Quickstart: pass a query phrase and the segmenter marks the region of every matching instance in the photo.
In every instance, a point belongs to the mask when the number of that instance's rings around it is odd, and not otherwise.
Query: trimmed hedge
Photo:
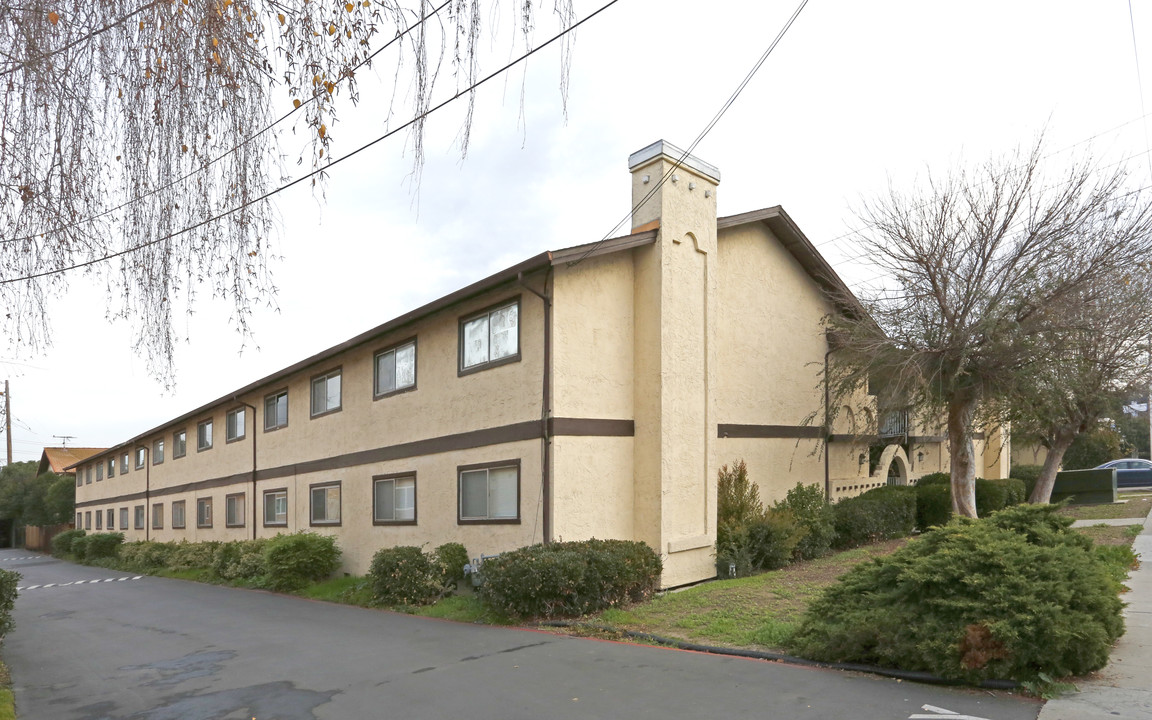
[[[460,543],[450,542],[438,546],[434,552],[434,557],[442,576],[442,581],[446,584],[455,584],[465,579],[464,566],[469,564],[469,557],[466,547]]]
[[[1119,585],[1087,538],[1067,529],[1073,520],[1055,515],[1056,506],[1015,506],[978,521],[966,520],[933,529],[891,555],[855,567],[810,605],[792,643],[794,652],[822,661],[857,662],[933,673],[943,677],[972,682],[994,678],[1034,681],[1088,673],[1105,665],[1113,642],[1123,633]]]
[[[916,509],[916,524],[921,531],[925,531],[932,527],[946,525],[952,517],[952,499],[949,484],[939,482],[925,483],[921,482],[916,487],[917,504]]]
[[[952,517],[951,483],[949,474],[941,472],[924,476],[917,485],[917,525],[922,531],[932,527],[946,524]],[[1017,479],[991,479],[975,478],[975,487],[977,514],[981,517],[985,517],[1006,507],[1024,502],[1027,498],[1025,484]]]
[[[263,552],[269,541],[265,539],[247,540],[221,543],[213,550],[211,568],[216,577],[226,580],[251,579],[267,575],[269,571]]]
[[[11,613],[18,593],[17,587],[22,575],[16,571],[0,570],[0,639],[5,636],[13,629],[13,621]]]
[[[271,589],[283,591],[297,590],[312,582],[326,579],[339,568],[341,551],[333,537],[302,531],[291,534],[279,534],[266,542],[263,548],[263,560],[267,570],[263,585]]]
[[[916,526],[916,488],[908,486],[884,486],[867,491],[859,496],[843,499],[834,505],[834,523],[836,532],[835,547],[840,548],[854,547],[882,540],[908,536]]]
[[[72,553],[72,545],[75,539],[86,536],[86,531],[82,529],[73,529],[59,533],[52,538],[51,545],[51,554],[56,557],[62,557]]]
[[[480,591],[484,599],[497,610],[511,616],[540,617],[576,616],[646,599],[658,588],[662,564],[659,556],[642,541],[593,540],[578,542],[564,542],[526,547],[486,560],[481,569],[484,579]]]
[[[85,537],[83,543],[85,550],[83,559],[87,561],[118,557],[118,552],[124,541],[124,534],[117,532],[110,533],[96,533]],[[76,542],[72,546],[76,548]]]
[[[368,575],[370,587],[376,600],[385,605],[424,605],[435,601],[440,595],[441,586],[435,580],[435,562],[419,548],[411,545],[381,548],[374,554]]]

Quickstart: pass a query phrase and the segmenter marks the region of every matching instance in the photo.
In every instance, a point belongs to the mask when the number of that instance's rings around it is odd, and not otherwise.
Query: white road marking
[[[63,583],[53,583],[41,585],[20,586],[16,588],[19,591],[25,591],[29,590],[66,587],[74,585],[121,582],[129,580],[140,580],[146,576],[124,576],[122,577],[84,580],[80,580]]]
[[[925,704],[921,708],[931,714],[916,714],[910,715],[908,720],[988,720],[988,719],[970,715],[961,714],[945,709]]]

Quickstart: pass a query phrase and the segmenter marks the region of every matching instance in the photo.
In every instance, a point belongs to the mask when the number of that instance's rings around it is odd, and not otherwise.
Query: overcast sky
[[[132,328],[105,320],[103,289],[95,279],[77,275],[69,294],[52,307],[54,347],[38,355],[7,348],[0,352],[0,377],[11,380],[15,460],[34,460],[62,434],[72,446],[110,446],[533,254],[601,239],[630,211],[627,155],[661,138],[686,148],[731,94],[796,8],[794,1],[700,2],[621,0],[577,32],[566,117],[561,103],[558,53],[550,48],[532,57],[525,76],[520,70],[481,89],[468,159],[461,162],[456,143],[461,115],[455,107],[434,115],[429,124],[422,183],[414,189],[403,136],[384,142],[333,170],[324,202],[303,185],[277,196],[282,223],[276,245],[277,308],[258,308],[252,320],[256,347],[228,328],[228,307],[204,301],[179,329],[191,339],[177,350],[174,390],[167,392],[132,352]],[[934,171],[1030,145],[1044,129],[1053,164],[1090,151],[1107,164],[1129,158],[1133,188],[1152,184],[1128,0],[945,3],[812,0],[771,57],[694,154],[722,171],[718,199],[721,216],[781,204],[850,285],[859,290],[877,282],[848,233],[856,224],[852,208],[893,186],[910,187]],[[374,67],[378,82],[362,74],[362,105],[343,110],[344,121],[333,129],[337,157],[383,133],[393,67],[385,53]],[[1152,109],[1152,0],[1132,0],[1135,33],[1143,69],[1145,103]],[[488,70],[510,55],[507,24],[492,42]],[[540,44],[555,28],[542,17],[535,35]],[[604,3],[576,1],[581,18]],[[522,115],[519,100],[522,79],[527,97]]]

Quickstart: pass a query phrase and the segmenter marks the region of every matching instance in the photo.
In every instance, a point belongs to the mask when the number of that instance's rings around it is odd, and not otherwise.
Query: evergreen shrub
[[[1087,673],[1105,666],[1112,645],[1123,632],[1118,582],[1086,537],[1069,530],[1072,520],[1055,514],[1056,506],[1018,505],[979,520],[964,520],[931,530],[893,554],[855,567],[810,605],[793,640],[793,651],[816,660],[865,663],[931,673],[942,677],[971,682],[995,678],[1034,682]]]
[[[59,533],[52,538],[51,543],[51,554],[56,557],[62,557],[72,553],[72,545],[76,538],[83,537],[86,535],[86,531],[82,529],[73,529]]]
[[[374,554],[368,575],[370,587],[376,600],[384,605],[402,605],[417,606],[429,604],[437,599],[443,586],[437,582],[440,573],[432,558],[425,554],[420,547],[410,546],[381,548]]]
[[[833,506],[836,537],[834,544],[837,548],[850,548],[882,540],[908,536],[916,526],[917,489],[909,486],[884,486],[867,491],[859,496],[842,499]]]
[[[251,539],[240,541],[222,542],[215,547],[212,555],[211,570],[218,577],[225,580],[234,580],[251,579],[266,575],[269,571],[264,556],[264,549],[268,542],[268,539]]]
[[[480,589],[482,596],[495,609],[510,616],[527,617],[546,617],[576,616],[647,599],[658,587],[662,565],[659,555],[644,543],[635,541],[593,539],[579,542],[565,542],[529,546],[486,560],[482,568],[484,583]]]
[[[312,582],[325,579],[335,572],[340,565],[341,551],[333,537],[302,531],[291,534],[279,534],[265,542],[263,549],[263,558],[267,571],[263,581],[264,586],[274,590],[285,591],[297,590]]]
[[[817,485],[798,483],[793,489],[789,490],[784,500],[775,504],[775,509],[791,512],[803,532],[796,545],[793,555],[794,560],[804,560],[816,558],[827,554],[835,537],[834,509],[827,500],[822,489]]]
[[[86,537],[84,561],[88,562],[101,559],[113,559],[118,556],[118,552],[124,541],[124,534],[117,532],[109,533],[96,533]]]
[[[7,635],[13,628],[12,610],[18,593],[17,586],[22,576],[16,571],[0,570],[0,639]]]

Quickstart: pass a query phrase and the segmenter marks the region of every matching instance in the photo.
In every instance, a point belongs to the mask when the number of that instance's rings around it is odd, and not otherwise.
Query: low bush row
[[[431,553],[425,553],[420,547],[402,546],[383,548],[374,554],[369,572],[369,585],[377,602],[388,605],[414,606],[428,604],[450,594],[464,577],[464,566],[468,564],[468,556],[465,547],[458,543],[448,543],[438,547]]]
[[[921,477],[916,486],[916,525],[922,530],[948,523],[952,516],[951,480],[949,473],[934,473]],[[981,478],[975,478],[975,490],[977,513],[980,517],[985,517],[1004,508],[1026,502],[1028,490],[1024,481],[1016,478],[990,480]]]
[[[856,566],[810,605],[793,642],[792,651],[816,660],[866,663],[932,673],[938,676],[971,682],[998,677],[1033,683],[1093,671],[1106,664],[1110,648],[1123,631],[1119,579],[1133,560],[1131,550],[1094,549],[1090,540],[1068,529],[1073,520],[1056,514],[1057,505],[1019,505],[996,512],[981,520],[965,520],[934,528],[889,556]]]
[[[210,541],[196,543],[144,541],[125,543],[122,533],[103,533],[87,534],[82,530],[73,530],[58,534],[52,541],[53,555],[72,558],[79,562],[127,570],[148,572],[163,568],[174,571],[197,570],[206,572],[209,577],[225,581],[246,581],[255,586],[284,591],[296,590],[310,583],[327,578],[339,567],[340,550],[334,538],[306,532],[279,534],[272,538],[226,542]]]

